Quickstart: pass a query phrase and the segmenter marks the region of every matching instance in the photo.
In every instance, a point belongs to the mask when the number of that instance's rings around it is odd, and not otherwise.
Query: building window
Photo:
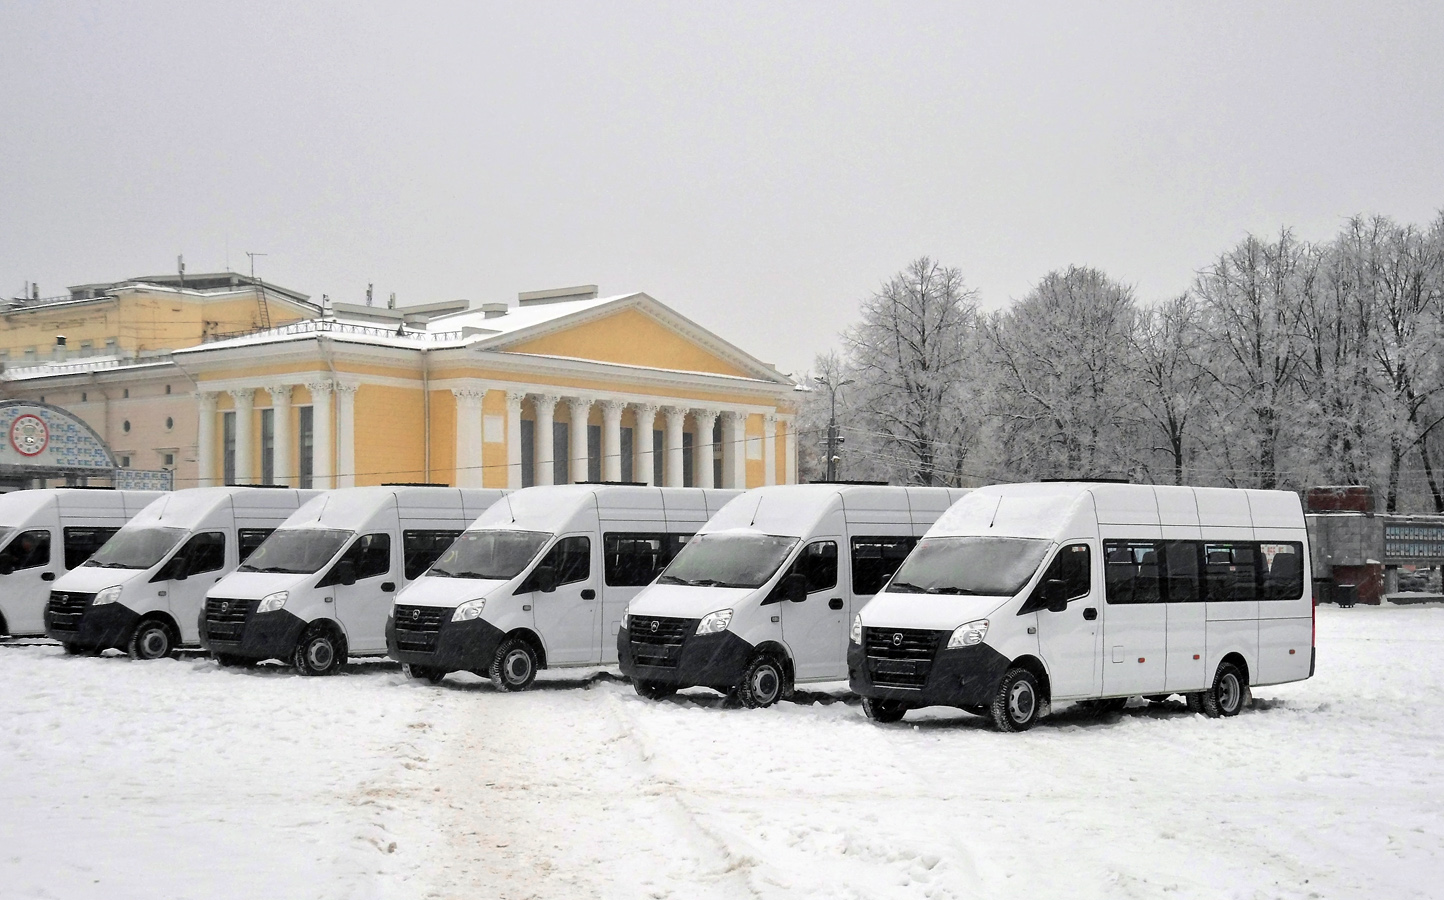
[[[565,423],[559,423],[553,422],[553,484],[569,484],[569,459],[570,455],[569,440],[569,425]]]
[[[172,392],[172,386],[169,384],[166,384],[164,393],[169,396]]]
[[[635,429],[628,427],[621,428],[619,447],[621,468],[620,476],[622,481],[627,482],[633,481],[634,469],[633,435]]]
[[[130,392],[128,388],[124,388],[123,391],[123,398],[130,398]]]
[[[87,357],[93,355],[94,349],[93,341],[81,341],[80,350],[81,356]]]
[[[314,416],[312,406],[298,407],[298,484],[301,489],[313,488],[314,427],[313,429]]]
[[[116,352],[118,348],[118,342],[116,338],[107,338],[105,345],[105,349],[108,354],[112,354]]]
[[[659,486],[664,485],[665,445],[665,432],[661,430],[653,430],[653,484]]]
[[[165,426],[167,430],[172,430],[174,426],[174,422],[172,417],[167,417],[165,421]]]
[[[521,482],[523,487],[535,486],[535,420],[523,419],[520,424],[521,462]]]
[[[123,455],[119,457],[119,463],[121,468],[131,468],[131,457],[128,455]]]
[[[88,392],[81,392],[81,403],[88,402]]]
[[[274,424],[274,408],[269,408],[260,410],[261,450],[261,484],[274,484],[275,433]]]
[[[129,420],[124,420],[122,424],[122,430],[127,433],[131,431],[131,424]]]
[[[230,485],[235,483],[236,467],[236,413],[232,411],[227,411],[222,414],[223,436],[223,484]]]
[[[24,354],[24,359],[27,361],[32,361],[36,359],[36,348],[32,346],[25,349]]]
[[[175,453],[171,451],[161,453],[162,468],[169,470],[173,469],[175,464]]]
[[[587,430],[588,455],[587,460],[587,481],[598,482],[602,480],[601,471],[601,425],[588,425]]]

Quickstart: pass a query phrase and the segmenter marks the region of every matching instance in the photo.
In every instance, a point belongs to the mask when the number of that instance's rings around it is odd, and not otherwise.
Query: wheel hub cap
[[[333,658],[333,652],[329,642],[323,640],[313,643],[309,651],[309,660],[312,665],[317,668],[326,668],[331,662]]]
[[[1032,713],[1034,706],[1034,697],[1031,688],[1025,683],[1020,683],[1014,685],[1009,695],[1009,711],[1014,721],[1022,722],[1027,720]]]

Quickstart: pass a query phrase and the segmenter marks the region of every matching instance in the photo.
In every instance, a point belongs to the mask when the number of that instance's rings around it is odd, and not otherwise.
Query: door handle
[[[589,588],[581,590],[581,598],[585,600],[593,600],[596,596],[595,590]]]
[[[386,592],[391,592],[395,591],[395,582],[383,582],[380,586],[381,591]]]
[[[833,598],[829,600],[829,608],[833,610],[842,610],[844,607],[844,603],[842,598]]]
[[[1098,616],[1098,612],[1096,608],[1089,607],[1084,609],[1083,616],[1085,620],[1096,620]]]
[[[51,572],[43,572],[40,577],[42,581],[48,581],[46,582],[54,581],[56,577],[55,573]]]

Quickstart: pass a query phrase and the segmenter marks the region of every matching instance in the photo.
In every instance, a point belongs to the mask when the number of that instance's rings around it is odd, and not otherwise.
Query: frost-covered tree
[[[1201,336],[1199,307],[1193,296],[1186,293],[1140,312],[1130,340],[1133,359],[1132,373],[1132,395],[1142,418],[1150,427],[1145,433],[1146,446],[1141,448],[1150,454],[1161,452],[1166,460],[1172,484],[1184,485],[1187,460],[1198,425],[1197,420],[1206,401],[1204,372],[1198,359]]]

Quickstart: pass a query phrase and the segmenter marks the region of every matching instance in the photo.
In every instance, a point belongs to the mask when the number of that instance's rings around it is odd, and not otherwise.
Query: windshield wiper
[[[927,593],[937,594],[958,595],[977,595],[977,592],[957,587],[940,587],[928,590]]]
[[[251,571],[261,573],[274,573],[297,574],[302,574],[284,567],[252,567],[244,566],[239,568],[242,571]]]
[[[148,568],[144,566],[134,566],[120,563],[106,562],[93,562],[92,564],[98,567],[105,568],[116,568],[120,569],[139,568]]]
[[[887,592],[892,592],[925,593],[924,589],[916,585],[905,582],[894,582],[887,586]]]
[[[689,584],[691,583],[674,575],[664,574],[657,579],[658,583],[677,584]]]

